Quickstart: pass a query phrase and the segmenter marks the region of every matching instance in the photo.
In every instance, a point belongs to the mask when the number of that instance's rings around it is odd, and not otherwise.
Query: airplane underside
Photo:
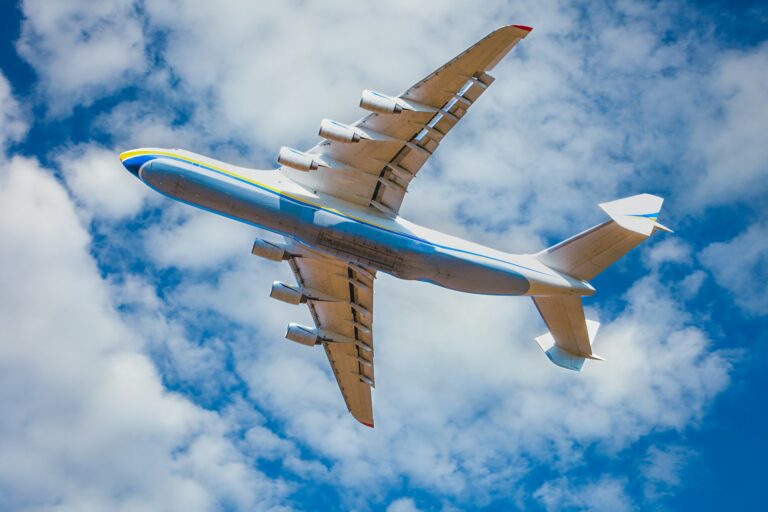
[[[508,262],[496,260],[450,248],[436,246],[427,240],[421,240],[372,226],[278,197],[274,193],[213,175],[199,173],[200,169],[174,160],[157,159],[147,163],[139,171],[141,179],[157,191],[185,203],[286,236],[320,252],[347,262],[361,265],[402,279],[424,281],[450,289],[469,293],[495,295],[525,295],[530,289],[530,279],[522,274],[527,270]],[[568,293],[569,287],[563,286],[563,292]],[[592,291],[584,288],[585,295]]]

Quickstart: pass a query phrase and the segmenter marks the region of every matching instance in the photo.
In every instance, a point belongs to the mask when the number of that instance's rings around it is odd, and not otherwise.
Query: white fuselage
[[[238,167],[182,150],[140,149],[122,153],[121,158],[125,167],[150,187],[172,198],[282,235],[323,253],[404,279],[426,281],[448,288],[471,293],[501,295],[591,295],[595,290],[588,284],[560,273],[544,265],[533,256],[508,254],[416,225],[398,217],[389,217],[373,210],[328,196],[315,194],[294,182],[278,171],[259,171]]]

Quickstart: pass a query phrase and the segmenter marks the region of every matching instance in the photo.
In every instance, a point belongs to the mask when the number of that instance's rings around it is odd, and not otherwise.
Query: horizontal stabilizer
[[[553,363],[564,368],[579,371],[583,365],[585,359],[604,360],[592,352],[592,344],[600,324],[598,322],[585,319],[581,298],[573,296],[534,296],[533,301],[550,331],[534,339]]]

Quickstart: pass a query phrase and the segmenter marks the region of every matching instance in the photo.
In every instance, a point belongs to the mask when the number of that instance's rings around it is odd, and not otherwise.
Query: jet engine
[[[279,152],[277,161],[282,165],[290,167],[297,170],[304,171],[316,170],[321,166],[327,167],[327,164],[318,155],[302,152],[292,148],[286,147],[281,147]]]
[[[384,114],[398,114],[409,107],[400,99],[384,95],[375,91],[367,90],[363,90],[360,102],[361,108],[374,112]]]
[[[294,323],[290,323],[287,328],[285,338],[300,344],[308,346],[313,346],[319,344],[320,342],[319,338],[314,329]]]
[[[280,245],[257,238],[254,241],[252,248],[252,254],[273,261],[282,261],[288,259],[289,257],[284,246]]]
[[[304,296],[301,290],[288,285],[279,281],[274,281],[270,293],[270,297],[277,300],[293,305],[298,305],[304,300]]]
[[[323,119],[320,126],[319,135],[327,139],[344,143],[354,143],[358,142],[362,139],[371,139],[363,131],[351,126],[327,119]]]

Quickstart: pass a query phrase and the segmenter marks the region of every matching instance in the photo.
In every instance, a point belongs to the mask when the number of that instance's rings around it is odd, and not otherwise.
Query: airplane
[[[587,282],[658,230],[671,231],[657,222],[663,199],[647,193],[599,204],[610,219],[545,250],[530,254],[510,254],[410,223],[398,214],[409,185],[443,139],[495,80],[488,72],[533,29],[520,24],[500,27],[398,96],[363,90],[359,106],[371,113],[350,125],[324,118],[318,131],[322,141],[306,152],[282,146],[277,159],[280,168],[269,170],[246,169],[184,150],[145,148],[126,151],[119,156],[125,168],[151,188],[178,201],[281,235],[282,243],[256,237],[251,253],[269,260],[289,262],[297,284],[274,282],[269,296],[292,305],[307,304],[314,326],[289,323],[285,337],[300,344],[323,347],[348,409],[357,421],[372,428],[374,424],[371,388],[375,387],[373,325],[373,291],[378,271],[406,280],[417,280],[468,293],[507,296],[531,296],[549,331],[535,340],[553,364],[578,372],[586,360],[603,360],[591,350],[599,323],[585,318],[581,297],[594,295],[595,289]]]

